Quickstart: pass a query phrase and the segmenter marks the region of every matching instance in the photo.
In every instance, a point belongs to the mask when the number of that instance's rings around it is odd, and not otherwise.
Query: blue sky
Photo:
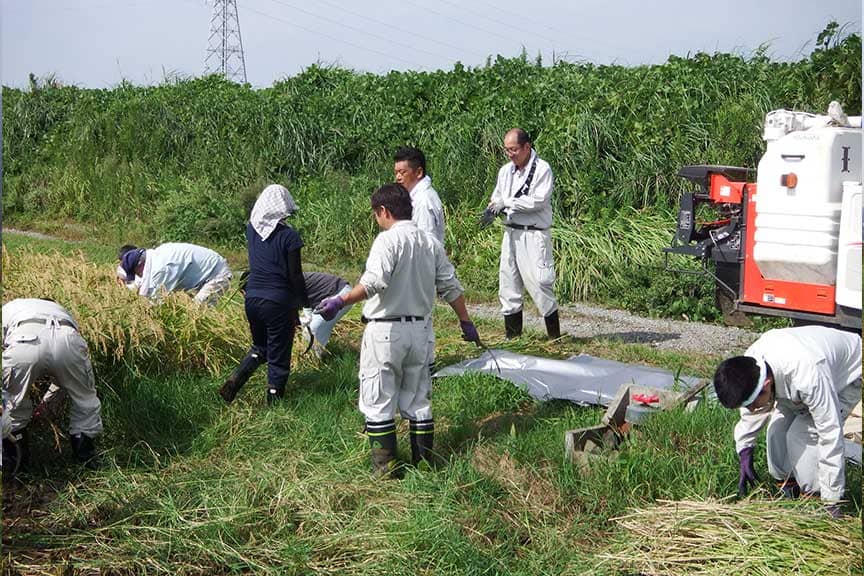
[[[533,57],[540,53],[547,64],[555,58],[604,64],[613,63],[628,65],[664,62],[670,54],[683,56],[697,51],[750,53],[767,43],[769,56],[780,59],[802,59],[812,50],[817,35],[831,19],[846,25],[848,31],[861,33],[861,0],[735,0],[712,2],[700,0],[622,1],[504,0],[440,0],[425,2],[418,0],[237,0],[249,82],[264,87],[283,77],[293,75],[316,62],[382,74],[393,69],[450,69],[457,60],[468,66],[482,65],[489,55],[517,56],[524,49]],[[196,76],[202,73],[213,1],[197,0],[0,0],[0,77],[5,85],[25,86],[30,71],[41,77],[52,73],[64,83],[90,87],[112,87],[124,79],[136,84],[159,83],[165,76]]]

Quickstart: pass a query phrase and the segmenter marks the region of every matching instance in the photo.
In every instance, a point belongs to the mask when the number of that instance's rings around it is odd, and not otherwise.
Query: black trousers
[[[260,298],[245,298],[245,312],[249,322],[253,345],[262,356],[266,359],[268,367],[268,384],[272,386],[284,387],[290,374],[290,365],[295,329],[299,322],[299,318],[297,309],[272,301]]]

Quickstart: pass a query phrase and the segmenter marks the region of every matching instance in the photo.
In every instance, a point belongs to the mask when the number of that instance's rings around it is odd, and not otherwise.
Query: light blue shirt
[[[140,295],[148,297],[158,296],[161,291],[188,290],[196,290],[228,269],[226,260],[216,252],[201,246],[185,243],[167,243],[146,251],[146,258],[139,291]]]

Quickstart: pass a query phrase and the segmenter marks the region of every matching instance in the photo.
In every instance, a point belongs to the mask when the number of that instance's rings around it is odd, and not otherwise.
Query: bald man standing
[[[553,175],[550,166],[535,153],[527,133],[518,127],[507,132],[504,139],[504,150],[510,161],[500,169],[488,209],[495,214],[502,215],[505,228],[502,244],[499,271],[499,298],[504,316],[506,338],[511,339],[521,335],[523,323],[523,290],[527,290],[544,319],[548,336],[551,340],[560,337],[558,306],[554,293],[555,273],[551,240]]]

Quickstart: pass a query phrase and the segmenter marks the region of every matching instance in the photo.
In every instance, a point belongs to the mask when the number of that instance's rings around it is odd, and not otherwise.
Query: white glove
[[[303,308],[300,315],[300,324],[305,327],[309,325],[312,320],[312,316],[313,312],[311,308]]]
[[[500,199],[498,200],[493,200],[488,204],[487,208],[495,214],[499,214],[505,207],[505,202]]]

